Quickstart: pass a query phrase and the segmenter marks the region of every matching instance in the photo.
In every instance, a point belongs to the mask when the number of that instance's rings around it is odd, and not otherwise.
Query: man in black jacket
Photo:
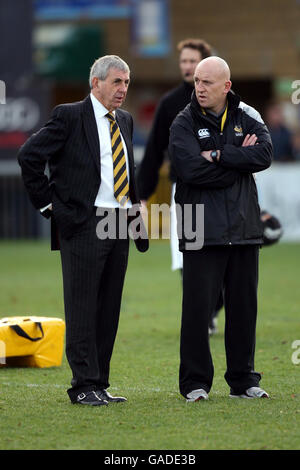
[[[177,175],[175,199],[182,216],[178,221],[179,247],[183,254],[183,303],[180,353],[181,357],[179,382],[181,394],[189,401],[196,401],[207,398],[212,385],[214,370],[209,346],[208,325],[219,292],[224,286],[225,310],[225,342],[227,365],[225,378],[230,388],[230,396],[247,398],[268,397],[267,393],[259,387],[260,374],[254,371],[254,358],[257,304],[258,260],[259,247],[262,243],[262,228],[255,181],[252,174],[269,168],[272,158],[272,146],[269,133],[258,112],[240,101],[239,97],[231,92],[230,70],[226,62],[219,57],[209,57],[198,63],[194,77],[195,87],[190,104],[178,115],[171,126],[169,150]],[[197,219],[197,209],[204,206],[204,220]],[[204,229],[203,244],[194,234],[201,233],[199,225]]]
[[[34,206],[46,216],[51,216],[52,236],[52,249],[60,249],[63,274],[66,327],[66,354],[73,376],[68,394],[72,403],[95,406],[106,405],[110,402],[125,402],[125,397],[114,397],[108,394],[110,361],[118,326],[123,285],[127,266],[129,243],[127,230],[130,218],[139,217],[133,222],[143,224],[138,212],[139,200],[135,184],[132,140],[133,122],[129,113],[119,109],[126,97],[130,79],[130,67],[118,56],[104,56],[95,61],[90,72],[91,93],[81,102],[57,106],[47,124],[35,134],[30,137],[20,150],[19,157],[24,183]],[[139,251],[147,251],[148,243],[145,232],[141,230],[139,239],[135,233],[135,242]],[[45,175],[45,165],[49,162],[50,178]]]

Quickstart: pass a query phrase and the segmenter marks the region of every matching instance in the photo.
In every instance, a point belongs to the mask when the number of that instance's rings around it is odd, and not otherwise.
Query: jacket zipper
[[[229,240],[227,244],[232,245],[231,237],[232,235],[231,230],[231,226],[229,213],[228,206],[228,201],[227,196],[225,188],[223,191],[224,191],[225,204],[226,212],[228,227],[228,236]],[[223,147],[223,131],[219,132],[220,140],[220,147]],[[206,116],[203,116],[204,120],[206,119],[208,121],[215,127],[216,127],[214,123]],[[226,119],[224,127],[225,128],[227,124],[228,120],[229,119]],[[216,147],[217,149],[217,144]]]
[[[226,212],[228,227],[228,236],[229,240],[227,244],[232,245],[231,236],[231,225],[228,206],[228,201],[227,196],[226,189],[222,190],[224,191],[225,204]],[[221,142],[222,145],[223,143],[223,132],[220,132]],[[220,146],[223,148],[223,145]]]

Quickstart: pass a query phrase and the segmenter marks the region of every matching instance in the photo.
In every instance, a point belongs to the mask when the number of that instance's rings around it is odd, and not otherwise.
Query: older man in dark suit
[[[134,166],[132,140],[133,122],[130,113],[119,109],[125,100],[130,80],[129,66],[119,56],[104,56],[95,61],[90,72],[91,94],[81,102],[60,105],[55,108],[48,123],[28,140],[20,149],[19,158],[23,179],[33,205],[47,217],[51,216],[52,249],[60,249],[62,262],[66,327],[66,353],[73,375],[71,386],[68,393],[72,403],[92,405],[106,405],[110,402],[125,402],[125,397],[113,397],[106,390],[109,386],[109,367],[118,325],[124,279],[127,266],[129,244],[128,231],[129,221],[133,220],[140,230],[134,237],[138,251],[147,251],[148,241],[138,209],[139,203],[134,176]],[[45,166],[49,162],[50,178],[45,175]]]

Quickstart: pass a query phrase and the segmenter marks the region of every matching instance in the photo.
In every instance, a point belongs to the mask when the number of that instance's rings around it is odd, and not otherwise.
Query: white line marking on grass
[[[38,388],[66,388],[66,385],[58,384],[46,384],[26,383],[4,382],[2,382],[2,385],[7,386],[19,387]],[[122,390],[140,393],[151,392],[164,393],[175,393],[177,392],[172,392],[168,389],[162,389],[158,387],[151,388],[150,386],[149,388],[143,387],[126,387],[122,388],[118,387],[110,387],[111,390]]]
[[[25,383],[6,382],[2,382],[1,384],[7,386],[19,387],[23,387],[34,388],[34,387],[39,388],[47,388],[51,387],[60,388],[65,388],[65,386],[64,385],[56,384],[43,384]]]

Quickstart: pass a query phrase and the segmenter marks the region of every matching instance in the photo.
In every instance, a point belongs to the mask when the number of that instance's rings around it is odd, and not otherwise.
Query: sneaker
[[[249,399],[256,398],[269,398],[269,396],[267,392],[262,389],[258,387],[251,387],[246,390],[242,394],[236,393],[232,390],[231,391],[229,396],[231,397],[229,398],[245,398]]]
[[[206,391],[203,389],[196,389],[198,390],[193,390],[193,391],[187,394],[187,402],[194,402],[199,401],[203,399],[206,400],[208,399],[208,395]]]

